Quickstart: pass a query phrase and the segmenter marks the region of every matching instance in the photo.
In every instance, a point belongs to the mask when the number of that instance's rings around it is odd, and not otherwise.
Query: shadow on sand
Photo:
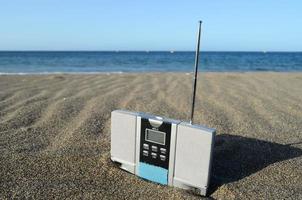
[[[215,140],[214,157],[213,156],[212,175],[210,189],[209,194],[213,193],[218,187],[224,184],[240,180],[274,163],[293,158],[297,157],[302,155],[302,150],[291,146],[293,144],[284,145],[265,141],[256,139],[224,134],[222,135],[217,135]]]

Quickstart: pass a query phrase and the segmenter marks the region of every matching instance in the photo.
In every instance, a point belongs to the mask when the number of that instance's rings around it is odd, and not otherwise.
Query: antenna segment
[[[197,42],[195,58],[194,76],[193,77],[192,95],[191,115],[190,118],[190,124],[192,124],[194,119],[194,111],[195,103],[196,89],[197,83],[198,67],[199,61],[200,43],[201,27],[202,21],[199,21],[199,25],[197,38]]]

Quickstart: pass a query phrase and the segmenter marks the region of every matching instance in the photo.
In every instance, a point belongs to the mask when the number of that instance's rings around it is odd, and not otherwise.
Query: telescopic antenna
[[[194,123],[193,122],[194,116],[195,98],[196,94],[197,78],[198,73],[199,55],[200,43],[201,27],[202,21],[199,21],[199,25],[197,38],[197,42],[195,58],[194,76],[193,77],[192,95],[192,105],[191,109],[190,124]]]

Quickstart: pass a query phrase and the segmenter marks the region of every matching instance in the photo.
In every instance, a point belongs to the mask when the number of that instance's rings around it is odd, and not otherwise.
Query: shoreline
[[[32,76],[37,76],[42,75],[40,76],[55,75],[103,75],[124,74],[157,74],[161,73],[165,74],[165,73],[186,74],[190,74],[194,72],[190,71],[141,71],[115,71],[111,72],[109,71],[107,72],[51,72],[23,73],[25,72],[12,73],[0,72],[0,76],[29,76],[34,75]],[[302,71],[272,71],[260,70],[258,71],[198,71],[199,74],[206,73],[214,73],[221,74],[226,73],[224,74],[231,73],[237,74],[254,73],[282,73],[286,74],[286,73],[290,74],[295,73],[302,73]]]

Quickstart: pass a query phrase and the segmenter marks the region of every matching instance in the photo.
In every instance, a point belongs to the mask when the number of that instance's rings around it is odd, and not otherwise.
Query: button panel
[[[160,161],[166,161],[166,156],[167,150],[164,148],[160,148],[157,146],[151,145],[151,149],[149,149],[149,144],[144,143],[143,146],[143,156],[148,157],[149,155],[149,151],[152,159],[157,159],[159,155]],[[158,149],[160,150],[158,153]]]

